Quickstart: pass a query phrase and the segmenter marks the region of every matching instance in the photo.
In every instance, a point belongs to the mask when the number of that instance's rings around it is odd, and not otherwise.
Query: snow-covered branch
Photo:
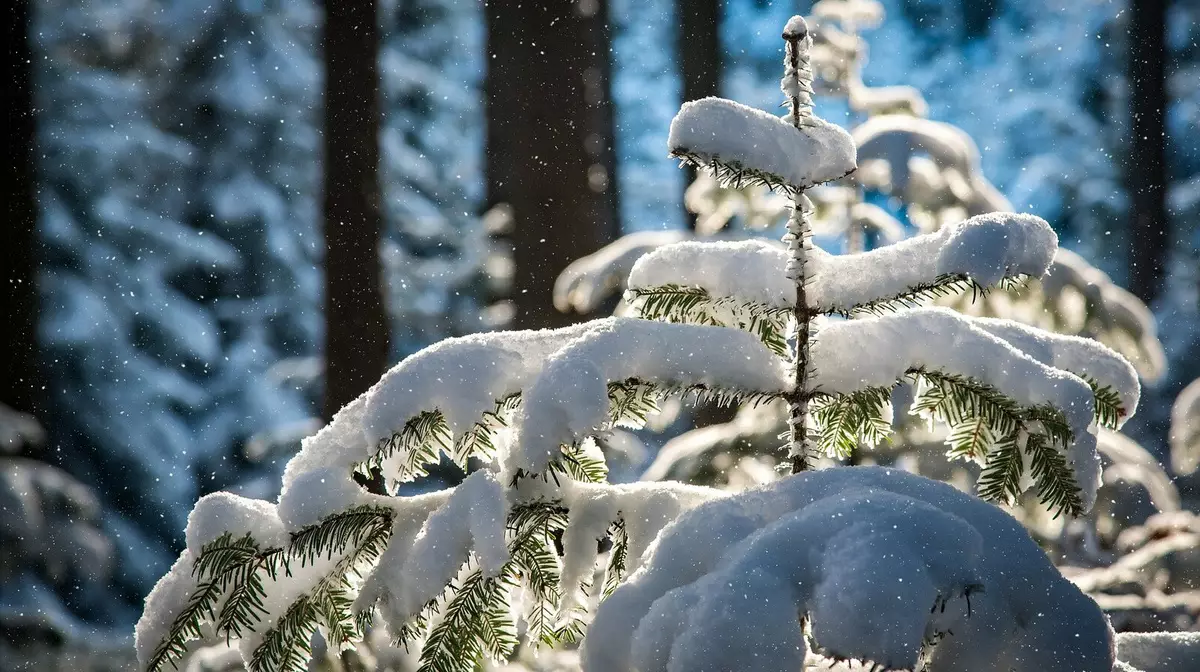
[[[577,442],[587,435],[612,424],[609,383],[630,381],[653,387],[673,389],[700,388],[751,399],[778,396],[790,388],[782,361],[750,334],[738,330],[716,327],[663,323],[631,318],[614,318],[594,327],[584,336],[552,356],[525,395],[517,421],[517,437],[513,454],[505,458],[506,473],[541,472],[560,454],[560,446]]]
[[[885,468],[856,468],[808,472],[744,494],[704,504],[684,515],[664,531],[639,570],[600,607],[583,646],[583,668],[589,672],[674,670],[801,669],[808,645],[798,614],[807,621],[817,647],[827,655],[873,662],[891,669],[913,669],[924,655],[930,671],[1008,669],[1043,672],[1111,669],[1111,634],[1104,616],[1094,603],[1059,574],[1018,523],[1002,511],[940,483]],[[803,539],[804,552],[796,552],[796,539]]]
[[[672,155],[710,168],[721,182],[736,185],[758,183],[790,192],[842,177],[855,169],[855,149],[849,134],[839,127],[815,118],[801,130],[784,119],[730,100],[710,97],[684,104],[672,122],[668,143]]]
[[[811,281],[807,284],[808,305],[814,310],[827,313],[881,312],[919,303],[924,299],[965,289],[979,291],[1007,280],[1044,275],[1057,250],[1057,238],[1046,222],[1034,216],[1010,213],[995,213],[976,217],[938,231],[864,253],[832,256],[814,246],[809,261]],[[689,241],[663,246],[640,258],[633,266],[628,282],[630,297],[636,308],[638,296],[668,284],[704,289],[706,304],[727,300],[760,304],[763,310],[788,307],[795,301],[796,287],[783,275],[789,256],[785,249],[769,241],[753,240],[737,242],[711,242]]]

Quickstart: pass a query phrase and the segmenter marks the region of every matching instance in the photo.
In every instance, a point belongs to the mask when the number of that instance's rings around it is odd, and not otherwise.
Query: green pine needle
[[[1064,456],[1045,436],[1033,434],[1029,436],[1024,450],[1031,458],[1030,467],[1037,486],[1039,498],[1054,513],[1054,517],[1064,514],[1077,516],[1084,512],[1079,488],[1073,473]]]
[[[1121,419],[1127,415],[1127,411],[1124,407],[1119,393],[1110,386],[1100,384],[1099,381],[1089,376],[1082,376],[1093,391],[1095,420],[1098,426],[1112,430],[1117,429]]]
[[[947,455],[952,458],[983,463],[988,453],[996,442],[996,436],[989,421],[982,417],[976,417],[952,426],[946,441],[949,447]]]
[[[868,302],[847,307],[843,306],[816,306],[817,312],[842,315],[846,317],[861,315],[881,315],[898,312],[903,309],[917,307],[936,299],[970,293],[972,302],[987,295],[992,289],[979,284],[964,274],[943,274],[930,281],[916,284],[896,294]],[[1011,289],[1021,286],[1028,277],[1022,274],[1004,277],[997,286],[1003,289]]]
[[[830,457],[845,459],[861,444],[873,446],[890,437],[892,425],[886,418],[891,402],[891,389],[886,387],[872,387],[841,395],[820,395],[812,401],[812,414],[819,449]]]
[[[628,537],[625,526],[624,520],[619,520],[613,524],[611,533],[612,547],[605,573],[602,596],[606,598],[612,594],[624,578],[627,569],[628,557]]]
[[[978,489],[981,497],[991,501],[1009,504],[1015,502],[1021,491],[1020,485],[1023,466],[1023,459],[1015,436],[1005,436],[998,441],[987,457],[985,465],[978,482]]]
[[[765,346],[780,357],[789,357],[787,340],[788,326],[793,316],[791,307],[775,307],[756,302],[726,297],[714,298],[702,287],[669,284],[646,288],[630,288],[625,295],[635,314],[646,319],[669,322],[738,328],[756,335]]]

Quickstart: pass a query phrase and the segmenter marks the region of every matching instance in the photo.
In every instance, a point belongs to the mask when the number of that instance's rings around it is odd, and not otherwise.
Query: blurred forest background
[[[204,493],[222,489],[273,499],[280,469],[298,442],[400,358],[444,337],[494,328],[559,326],[577,318],[554,310],[554,280],[566,265],[629,232],[688,228],[694,220],[682,205],[688,175],[666,156],[667,127],[680,102],[718,93],[770,111],[778,108],[779,26],[812,3],[780,0],[593,0],[529,2],[454,0],[10,0],[6,6],[8,136],[0,342],[0,655],[33,639],[67,647],[125,646],[145,593],[179,553],[187,510]],[[930,118],[958,125],[978,142],[985,173],[1017,207],[1051,221],[1066,248],[1079,252],[1154,309],[1167,359],[1167,374],[1151,386],[1127,432],[1161,458],[1166,450],[1171,401],[1200,371],[1197,292],[1200,287],[1200,0],[883,0],[887,21],[866,36],[871,53],[862,76],[869,85],[911,84],[925,95]],[[848,125],[852,113],[843,101],[817,100],[822,116]]]

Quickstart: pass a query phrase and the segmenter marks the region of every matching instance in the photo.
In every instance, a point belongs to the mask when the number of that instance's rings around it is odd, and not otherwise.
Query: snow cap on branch
[[[931,287],[955,279],[965,279],[985,289],[1007,278],[1026,276],[1039,277],[1047,271],[1057,249],[1057,236],[1045,221],[1035,216],[1015,213],[992,213],[974,217],[931,234],[920,235],[898,243],[863,253],[833,256],[825,254],[814,255],[810,295],[813,306],[823,312],[846,312],[908,295],[920,295],[920,287]]]
[[[1057,237],[1045,221],[1034,216],[1012,213],[994,213],[971,218],[931,234],[920,235],[896,244],[859,254],[831,255],[814,246],[808,262],[812,278],[806,291],[810,307],[821,312],[849,312],[921,295],[922,290],[965,279],[985,288],[1007,278],[1044,275],[1057,250]],[[673,285],[704,288],[711,298],[749,301],[775,308],[789,307],[795,300],[795,285],[783,275],[789,256],[783,247],[770,241],[754,240],[738,242],[685,242],[662,246],[638,260],[630,274],[627,287],[634,290]]]
[[[372,495],[355,482],[349,470],[339,467],[312,470],[296,476],[281,492],[278,507],[278,515],[289,530],[295,531],[318,523],[327,516],[361,505],[371,503],[380,497]]]
[[[339,467],[348,471],[353,465],[366,459],[369,455],[369,445],[362,437],[362,424],[369,390],[355,399],[338,411],[330,422],[314,435],[303,439],[301,443],[301,450],[289,460],[284,470],[283,485],[284,491],[299,476],[317,469]]]
[[[1100,464],[1095,435],[1088,431],[1094,416],[1093,389],[1077,375],[1050,367],[1022,352],[1005,340],[973,324],[974,319],[943,308],[921,308],[886,316],[828,323],[819,329],[820,336],[812,346],[812,358],[822,364],[814,379],[814,390],[844,394],[871,387],[890,387],[909,371],[922,370],[967,377],[991,387],[1025,407],[1048,405],[1063,412],[1074,439],[1066,457],[1080,491],[1083,511],[1092,508],[1100,478]]]
[[[842,177],[855,169],[855,148],[849,134],[839,127],[814,117],[810,124],[798,129],[779,117],[727,99],[711,97],[684,104],[671,123],[668,141],[672,155],[691,159],[713,167],[718,176],[736,182],[738,174],[743,174],[746,183],[761,181],[775,187],[802,189]]]
[[[1022,352],[1042,363],[1094,381],[1099,386],[1111,388],[1119,397],[1124,413],[1117,422],[1117,428],[1134,415],[1139,402],[1141,389],[1137,373],[1130,362],[1108,347],[1092,339],[1050,332],[1010,320],[995,318],[973,318],[973,324],[1008,342]]]
[[[714,298],[728,298],[759,303],[767,306],[781,308],[790,307],[795,301],[795,285],[784,277],[783,272],[788,256],[784,247],[777,242],[760,239],[732,242],[689,241],[665,245],[641,257],[634,265],[628,277],[627,286],[633,290],[659,287],[674,284],[686,287],[702,287]]]
[[[173,622],[181,608],[188,602],[190,596],[198,587],[193,571],[197,556],[186,548],[164,576],[160,578],[145,599],[142,614],[136,624],[134,632],[136,653],[140,665],[144,669],[160,647],[163,641],[167,639]]]
[[[203,547],[227,533],[237,539],[249,534],[258,546],[264,548],[284,546],[287,542],[287,533],[277,511],[276,506],[266,501],[248,498],[222,491],[206,495],[198,501],[189,515],[185,536],[187,547],[198,555]]]
[[[441,594],[460,569],[472,556],[473,550],[485,577],[497,576],[509,556],[504,537],[507,507],[502,487],[492,472],[480,469],[455,488],[445,504],[431,514],[408,549],[401,574],[403,581],[392,593],[399,599],[395,609],[400,613],[414,614],[426,603]]]
[[[426,348],[402,361],[385,374],[368,395],[362,425],[366,440],[371,446],[399,431],[407,421],[424,411],[437,409],[443,416],[452,434],[459,435],[478,421],[484,413],[494,409],[497,401],[516,393],[534,379],[548,356],[587,330],[583,324],[560,329],[485,333],[449,339]]]

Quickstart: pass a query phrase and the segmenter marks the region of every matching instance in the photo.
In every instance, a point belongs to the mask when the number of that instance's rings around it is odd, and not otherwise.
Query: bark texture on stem
[[[806,263],[811,232],[808,217],[812,206],[803,192],[799,192],[791,215],[788,221],[784,242],[788,245],[789,258],[786,268],[787,277],[796,284],[796,302],[794,307],[796,355],[794,359],[794,388],[788,397],[789,456],[794,474],[809,468],[810,442],[808,436],[808,419],[810,359],[809,347],[812,334],[812,315],[807,306],[806,288],[807,274]]]
[[[801,188],[794,192],[793,210],[787,225],[787,232],[783,239],[789,249],[789,259],[786,269],[787,277],[796,284],[796,301],[793,308],[795,327],[794,389],[788,397],[789,456],[793,474],[809,469],[810,443],[808,435],[809,375],[809,346],[812,335],[812,315],[807,305],[806,290],[807,274],[806,270],[807,250],[811,233],[808,217],[813,207]],[[786,42],[785,73],[780,87],[788,97],[789,113],[787,120],[798,129],[812,121],[812,73],[808,55],[813,41],[804,20],[797,17],[788,23],[783,35]]]

